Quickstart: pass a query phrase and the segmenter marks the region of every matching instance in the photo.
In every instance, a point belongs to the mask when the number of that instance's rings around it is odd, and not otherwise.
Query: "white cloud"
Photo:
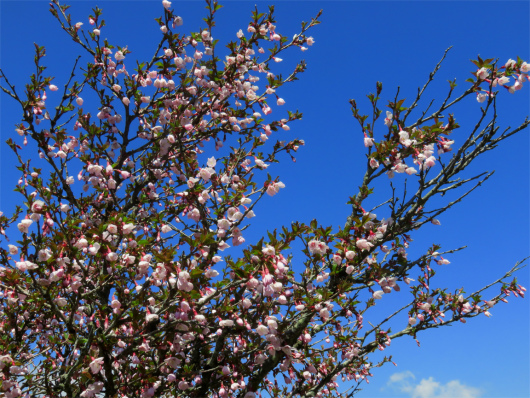
[[[401,381],[407,378],[410,378],[415,379],[415,375],[410,371],[406,371],[404,372],[391,374],[388,384],[392,383],[396,383]]]
[[[414,374],[409,371],[398,373],[391,375],[387,384],[400,391],[409,394],[411,398],[477,398],[481,396],[482,392],[480,389],[463,384],[458,380],[452,380],[444,384],[431,377],[427,379],[423,378],[418,383],[414,382],[416,378]]]

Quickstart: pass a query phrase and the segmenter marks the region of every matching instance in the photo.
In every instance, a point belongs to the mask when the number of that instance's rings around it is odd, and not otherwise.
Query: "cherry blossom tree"
[[[5,397],[320,397],[353,396],[372,375],[370,369],[392,361],[390,356],[374,362],[374,350],[389,351],[392,339],[482,316],[510,295],[524,296],[525,289],[510,277],[524,265],[521,261],[484,288],[471,293],[431,287],[436,267],[447,264],[450,252],[435,244],[420,257],[408,256],[414,234],[427,223],[440,224],[437,218],[482,184],[491,174],[461,177],[473,160],[529,126],[527,119],[517,127],[498,131],[496,102],[520,89],[529,78],[530,65],[519,58],[502,63],[492,58],[473,60],[473,76],[462,91],[453,81],[438,105],[422,103],[424,93],[440,68],[446,52],[412,102],[400,98],[399,92],[381,109],[382,83],[369,96],[369,115],[351,99],[352,116],[359,122],[359,144],[366,146],[366,168],[360,174],[359,187],[348,200],[352,210],[342,227],[321,225],[326,220],[291,223],[256,242],[246,242],[245,231],[259,213],[257,204],[282,192],[282,180],[266,173],[267,166],[291,158],[305,144],[302,139],[283,140],[285,132],[303,115],[297,111],[282,112],[281,87],[297,79],[307,66],[300,61],[286,77],[275,72],[276,64],[295,49],[306,51],[315,41],[308,31],[319,23],[320,13],[291,37],[276,27],[272,6],[267,13],[254,12],[249,23],[224,50],[211,33],[220,4],[207,0],[206,29],[185,35],[182,21],[167,0],[162,1],[163,16],[157,20],[162,35],[150,60],[130,63],[132,48],[115,46],[100,36],[105,26],[101,9],[95,8],[85,24],[73,21],[66,6],[52,0],[50,11],[62,28],[92,60],[81,68],[78,57],[69,76],[49,77],[43,64],[45,49],[36,44],[35,71],[22,94],[2,71],[2,91],[21,105],[21,120],[8,144],[19,161],[20,182],[15,190],[24,202],[12,215],[0,215],[1,298],[0,385]],[[450,109],[469,97],[483,110],[473,129],[456,145],[450,135],[460,126]],[[408,295],[411,302],[379,319],[372,319],[370,309],[388,304],[388,296]],[[391,195],[369,209],[379,181],[391,181]],[[406,176],[409,182],[408,191],[400,192]],[[460,193],[453,199],[444,201],[452,191]],[[100,103],[82,100],[91,96]]]

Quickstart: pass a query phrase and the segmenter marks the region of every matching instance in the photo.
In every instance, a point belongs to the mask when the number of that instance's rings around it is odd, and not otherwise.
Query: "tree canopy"
[[[505,265],[484,287],[469,291],[437,285],[435,275],[460,248],[444,248],[434,241],[424,252],[412,251],[416,238],[490,178],[492,172],[467,172],[484,154],[528,127],[528,118],[509,128],[499,128],[497,105],[506,96],[518,94],[528,80],[529,64],[516,56],[506,61],[478,57],[472,61],[470,77],[464,82],[450,81],[435,101],[425,98],[449,51],[445,51],[423,85],[407,100],[398,92],[387,93],[379,81],[364,101],[351,99],[349,104],[358,144],[365,149],[362,170],[346,170],[359,178],[346,199],[348,212],[339,227],[323,219],[304,221],[285,220],[283,226],[251,242],[248,227],[260,221],[259,206],[284,192],[284,179],[269,172],[276,163],[295,160],[306,141],[291,134],[303,114],[283,98],[282,89],[302,77],[308,65],[296,56],[319,44],[311,33],[320,22],[320,12],[294,32],[284,32],[275,20],[274,7],[253,11],[250,20],[227,44],[216,39],[214,26],[222,6],[208,0],[203,28],[190,32],[170,2],[164,0],[157,23],[160,35],[149,59],[135,60],[133,45],[118,45],[107,38],[102,10],[95,6],[84,23],[70,17],[70,8],[53,0],[49,10],[82,52],[67,75],[52,76],[46,71],[46,48],[35,43],[34,71],[23,89],[1,70],[2,91],[20,106],[20,119],[7,143],[14,153],[20,178],[15,189],[21,203],[12,214],[0,215],[2,309],[0,347],[1,387],[6,397],[30,396],[105,397],[310,397],[353,396],[373,375],[373,368],[392,362],[391,341],[403,336],[419,339],[422,332],[489,315],[491,309],[511,296],[524,296],[525,289],[512,275],[525,264]],[[469,99],[480,110],[472,127],[460,132],[458,110]],[[333,187],[320,193],[324,207]]]

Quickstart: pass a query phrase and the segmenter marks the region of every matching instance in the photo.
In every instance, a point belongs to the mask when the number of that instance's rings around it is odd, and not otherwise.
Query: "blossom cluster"
[[[52,11],[68,34],[92,56],[81,81],[73,83],[62,76],[66,94],[58,98],[59,83],[40,66],[45,50],[37,46],[37,72],[27,87],[23,119],[15,130],[23,139],[24,147],[10,141],[22,174],[17,188],[28,210],[18,210],[10,219],[0,213],[0,237],[21,236],[1,250],[0,326],[5,338],[0,354],[3,394],[15,398],[24,394],[57,395],[57,391],[88,398],[104,394],[117,397],[198,396],[256,398],[265,390],[272,396],[329,396],[339,393],[339,380],[367,381],[371,376],[369,353],[389,347],[394,336],[380,324],[368,331],[363,318],[390,293],[397,294],[406,284],[415,298],[406,319],[407,334],[449,321],[445,314],[451,310],[454,322],[485,312],[511,294],[524,296],[525,289],[515,283],[502,285],[501,294],[487,301],[431,288],[434,265],[450,264],[436,245],[418,260],[410,259],[411,232],[427,222],[440,226],[436,214],[425,212],[421,192],[408,202],[390,198],[390,216],[383,218],[363,208],[378,175],[426,173],[455,142],[447,137],[458,126],[452,117],[408,127],[403,123],[403,103],[391,104],[383,122],[389,133],[379,142],[361,117],[368,159],[366,175],[358,193],[349,200],[353,210],[342,230],[295,222],[252,245],[245,233],[260,201],[280,194],[286,186],[278,177],[264,176],[285,153],[292,156],[305,141],[289,138],[292,123],[302,117],[297,111],[275,118],[287,101],[280,96],[282,86],[295,80],[306,68],[301,61],[286,78],[272,71],[290,47],[305,51],[316,41],[305,33],[319,22],[315,18],[290,39],[277,28],[272,9],[266,14],[254,13],[248,27],[237,31],[224,54],[211,35],[218,2],[207,0],[206,27],[189,35],[182,33],[183,18],[173,12],[171,1],[162,0],[163,16],[157,20],[161,37],[154,59],[134,65],[128,47],[115,46],[102,39],[106,26],[97,7],[88,18],[89,29],[84,31],[82,22],[72,24],[65,7],[52,0]],[[521,86],[529,66],[518,59],[498,69],[483,61],[472,89],[483,95],[479,85],[506,86],[512,74]],[[299,257],[290,251],[299,243],[305,247],[301,272]],[[102,99],[97,109],[90,109],[88,90]],[[421,270],[417,282],[409,276],[414,268]],[[239,245],[241,254],[236,260],[231,255]]]

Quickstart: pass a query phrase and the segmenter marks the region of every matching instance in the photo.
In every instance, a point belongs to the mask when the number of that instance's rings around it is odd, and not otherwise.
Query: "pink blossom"
[[[269,333],[269,331],[268,327],[262,324],[259,324],[257,328],[256,327],[256,332],[261,336],[265,335]]]
[[[122,51],[117,51],[114,56],[117,61],[121,61],[121,60],[125,59],[125,57]]]
[[[210,157],[209,159],[208,157],[207,165],[208,167],[213,168],[216,166],[216,161],[215,157]]]
[[[225,241],[221,241],[223,242],[220,242],[218,246],[219,250],[223,251],[228,248],[230,247]]]
[[[405,163],[400,163],[402,162],[398,163],[393,166],[393,170],[397,173],[402,173],[406,170],[407,166]]]
[[[114,299],[113,299],[111,303],[111,307],[115,309],[117,309],[121,308],[121,304],[118,300]]]
[[[266,192],[269,196],[273,196],[277,193],[278,193],[280,189],[286,187],[284,186],[286,185],[281,182],[277,182],[275,183],[270,183],[267,188]]]
[[[29,228],[33,222],[33,221],[29,219],[24,219],[26,220],[22,220],[17,226],[20,232],[28,234]]]
[[[425,168],[429,168],[435,165],[436,158],[435,160],[434,156],[429,156],[425,161],[423,165]]]
[[[319,254],[321,255],[325,254],[328,249],[328,246],[323,242],[316,240],[312,240],[308,243],[308,247],[311,254]]]
[[[15,255],[18,254],[19,249],[17,248],[19,247],[10,244],[9,246],[8,244],[9,252],[11,255]]]
[[[146,315],[146,322],[149,323],[153,322],[159,319],[159,316],[157,314],[153,314],[148,312]]]
[[[384,120],[384,124],[389,127],[392,125],[393,121],[393,113],[389,111],[386,111],[386,118]]]
[[[177,26],[182,26],[183,24],[183,18],[179,16],[176,16],[173,21],[174,27],[176,26],[179,27]]]
[[[243,308],[247,309],[251,307],[252,306],[252,302],[247,298],[246,298],[242,300],[241,304]]]
[[[49,88],[51,91],[57,91],[58,89],[59,88],[55,85],[51,84],[50,83]]]
[[[377,290],[379,291],[375,291],[372,295],[373,298],[376,299],[382,299],[384,292],[381,290]]]
[[[59,307],[63,307],[67,305],[67,300],[65,298],[61,297],[57,297],[54,301]]]
[[[399,140],[402,145],[406,147],[409,147],[412,143],[412,142],[409,138],[409,133],[405,131],[401,130],[400,132],[399,130],[399,135],[400,139]]]
[[[328,309],[326,308],[322,308],[319,312],[320,317],[325,321],[325,320],[329,319],[330,315],[330,313]]]
[[[206,322],[206,317],[204,315],[198,314],[199,315],[195,315],[194,319],[200,324],[205,324]]]
[[[519,80],[516,80],[514,84],[514,85],[509,88],[509,92],[513,94],[514,92],[519,90],[521,89],[523,85],[522,84]]]
[[[199,222],[201,217],[200,212],[197,208],[195,208],[189,212],[188,213],[187,217],[190,219],[191,219],[196,222]]]
[[[16,267],[22,272],[24,272],[28,269],[26,261],[15,262]]]
[[[65,269],[61,268],[57,270],[52,272],[50,275],[49,280],[52,282],[57,281],[63,278],[64,274],[64,270]]]
[[[135,225],[131,223],[126,223],[128,224],[124,224],[122,228],[123,234],[129,234],[133,232],[133,231],[136,227]]]
[[[93,359],[89,366],[92,373],[95,374],[99,373],[102,368],[103,362],[104,364],[104,358],[102,357],[98,357],[100,358]]]
[[[345,255],[348,260],[352,260],[356,255],[356,253],[355,252],[350,250],[345,253]]]
[[[497,79],[497,83],[501,85],[505,85],[505,84],[509,83],[510,78],[506,76],[503,76]]]
[[[275,250],[273,246],[267,245],[262,250],[263,254],[266,255],[271,256],[275,255]]]
[[[417,173],[417,170],[412,167],[409,167],[405,169],[405,173],[409,175],[412,175]]]
[[[364,138],[364,146],[366,147],[370,147],[374,145],[374,139],[372,138],[370,138],[366,136]]]
[[[259,284],[259,282],[256,278],[252,278],[248,280],[247,285],[248,288],[252,289],[256,288]]]
[[[219,325],[222,327],[232,327],[234,324],[235,323],[231,320],[228,319],[224,320],[219,320]]]
[[[164,362],[169,366],[175,369],[179,367],[180,365],[181,360],[175,357],[170,357],[166,359],[165,360]]]
[[[117,253],[113,252],[109,252],[106,256],[107,261],[113,262],[117,261],[118,257]]]
[[[356,245],[359,249],[364,250],[368,250],[375,245],[369,242],[365,239],[359,239],[356,243]]]
[[[188,292],[192,290],[194,286],[193,285],[189,280],[190,276],[188,272],[186,271],[180,271],[178,277],[177,286],[179,290],[182,290]]]
[[[32,204],[31,209],[31,211],[35,213],[40,213],[43,209],[45,205],[43,201],[39,200],[37,200]]]
[[[477,71],[477,77],[482,80],[486,79],[488,77],[489,73],[487,68],[482,67],[482,68]]]
[[[267,105],[265,104],[262,108],[263,113],[266,115],[268,115],[272,113],[272,109]]]
[[[189,384],[188,383],[184,381],[180,381],[178,384],[178,388],[183,391],[183,390],[187,390],[189,388]]]
[[[213,278],[219,275],[219,272],[215,270],[210,268],[211,269],[206,270],[205,273],[205,277],[209,278]]]
[[[479,103],[483,103],[486,99],[487,98],[487,94],[483,93],[477,93],[477,100]]]

